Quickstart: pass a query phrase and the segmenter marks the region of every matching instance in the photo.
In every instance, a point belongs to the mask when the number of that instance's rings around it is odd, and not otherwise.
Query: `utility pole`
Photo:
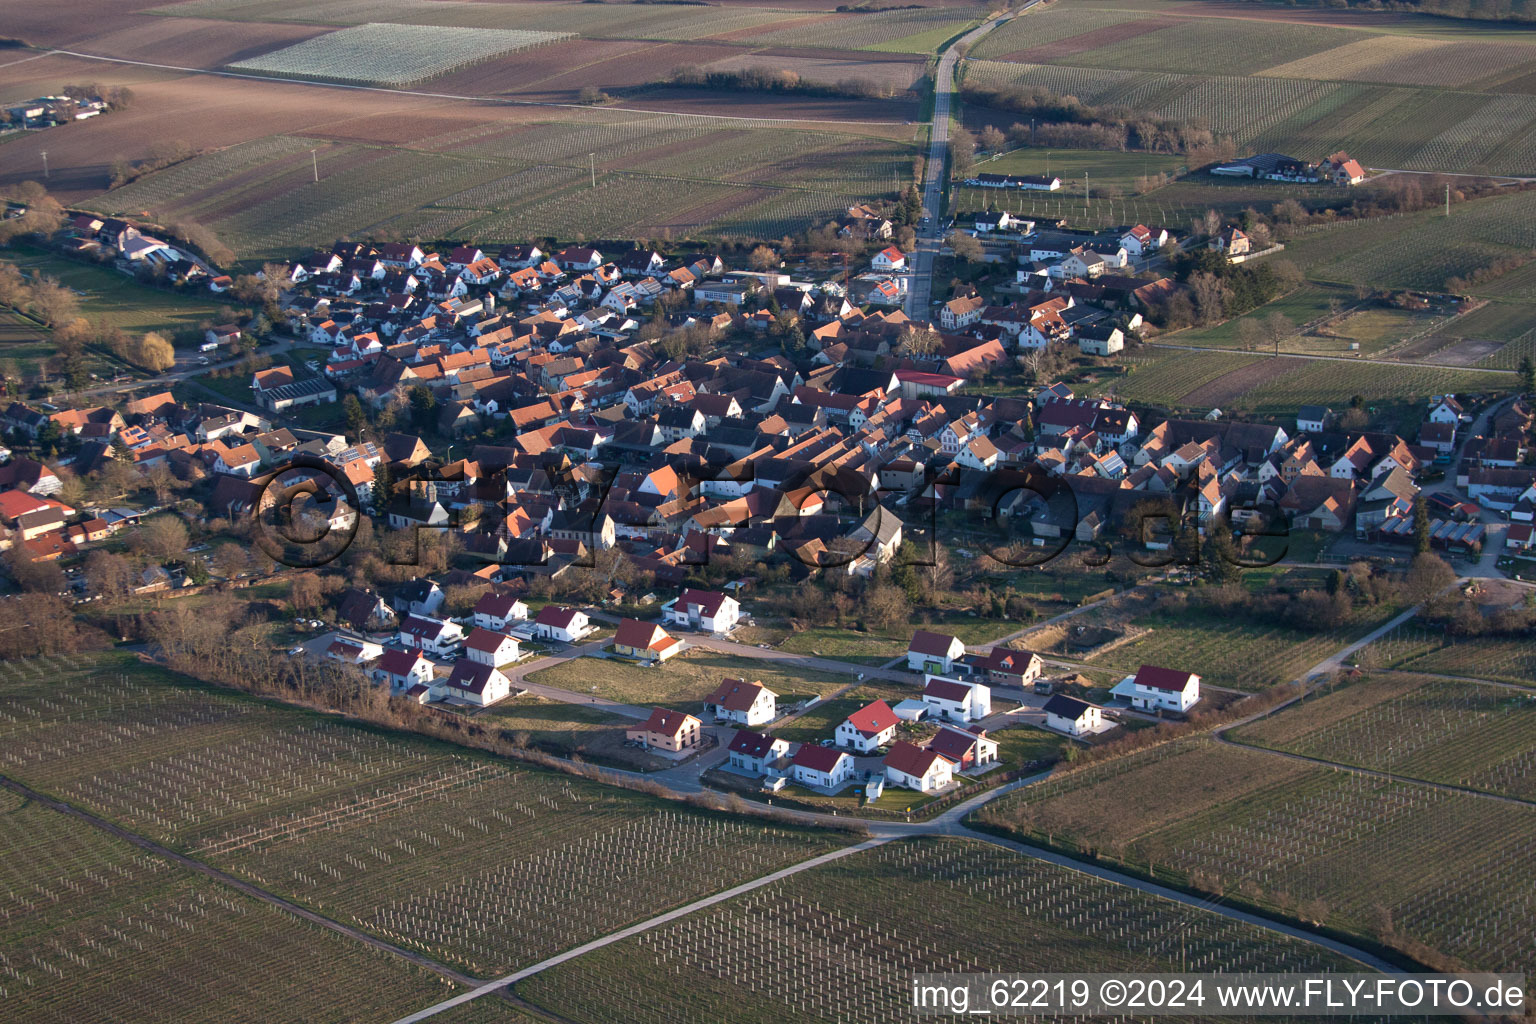
[[[1450,205],[1449,184],[1445,184],[1444,202],[1445,216],[1450,217]]]
[[[313,178],[314,182],[318,183],[318,173],[317,150],[311,149]]]
[[[47,151],[41,151],[41,155],[43,163],[45,180],[50,177],[47,159]]]
[[[1085,170],[1084,177],[1085,199],[1085,210],[1090,204],[1089,175]]]
[[[589,153],[589,169],[591,176],[591,187],[595,189],[595,161],[594,154]]]

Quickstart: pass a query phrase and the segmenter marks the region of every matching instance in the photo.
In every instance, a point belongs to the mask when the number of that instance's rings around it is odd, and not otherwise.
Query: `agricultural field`
[[[1204,347],[1242,349],[1242,324],[1246,321],[1261,323],[1276,312],[1284,316],[1295,326],[1296,333],[1280,342],[1280,353],[1344,355],[1356,350],[1367,356],[1399,343],[1406,337],[1440,329],[1445,318],[1388,307],[1352,308],[1358,305],[1352,290],[1343,286],[1311,282],[1241,317],[1214,326],[1183,331],[1176,336],[1176,343]],[[1405,354],[1394,352],[1394,357],[1409,358]],[[1274,351],[1267,343],[1261,350]]]
[[[832,49],[868,50],[921,53],[933,52],[945,41],[985,15],[982,7],[924,7],[838,15],[822,19],[809,19],[797,26],[753,32],[734,37],[756,46],[812,47]]]
[[[1072,770],[991,804],[978,815],[991,826],[1107,855],[1151,873],[1213,892],[1223,892],[1302,918],[1367,935],[1400,949],[1421,945],[1475,969],[1530,971],[1536,934],[1536,881],[1526,869],[1536,844],[1536,810],[1532,806],[1295,762],[1264,751],[1234,748],[1212,740],[1191,740]]]
[[[108,655],[72,665],[57,659],[9,663],[0,674],[0,771],[342,920],[477,974],[493,974],[532,962],[643,917],[834,847],[839,839],[826,833],[763,824],[679,806],[583,780],[526,768],[194,686],[123,657]],[[557,912],[571,903],[586,908],[579,916]]]
[[[1109,389],[1122,400],[1154,404],[1179,405],[1185,396],[1230,373],[1270,362],[1265,357],[1242,355],[1234,353],[1203,353],[1192,359],[1189,353],[1153,349],[1146,359],[1127,361],[1126,375],[1110,380]]]
[[[1361,665],[1511,683],[1536,689],[1536,652],[1519,640],[1493,637],[1455,638],[1410,622],[1399,627],[1371,644],[1362,654]]]
[[[1384,672],[1310,699],[1230,734],[1242,742],[1434,782],[1441,782],[1530,800],[1536,797],[1536,695],[1508,687]]]
[[[1182,962],[1190,970],[1344,970],[1350,962],[1314,946],[978,842],[927,840],[894,843],[840,859],[568,962],[519,983],[514,992],[536,1008],[594,1024],[678,1024],[699,1019],[800,1024],[837,1020],[895,1020],[910,1013],[910,975],[923,971],[1177,970]],[[657,991],[687,991],[686,1001],[647,997]]]
[[[332,32],[256,57],[230,64],[231,68],[277,76],[395,87],[413,85],[501,55],[565,39],[569,33],[523,30],[496,30],[370,23]]]
[[[586,761],[636,770],[648,770],[671,765],[666,761],[625,745],[624,731],[633,719],[594,707],[572,704],[525,695],[501,702],[484,712],[485,719],[510,732],[518,745],[563,757],[578,756]]]
[[[242,1018],[298,1024],[393,1018],[456,994],[455,986],[425,969],[313,924],[111,836],[91,826],[7,791],[0,795],[0,844],[8,854],[0,863],[0,889],[7,893],[0,921],[0,1011],[7,1019],[49,1024],[78,1024],[145,1018],[175,1024],[211,1024]]]
[[[1206,683],[1251,692],[1304,676],[1307,670],[1387,618],[1391,608],[1358,610],[1347,624],[1330,632],[1314,632],[1289,628],[1280,624],[1255,621],[1246,616],[1224,616],[1185,610],[1176,616],[1153,614],[1134,618],[1130,625],[1152,629],[1149,634],[1089,659],[1090,663],[1134,673],[1140,664],[1175,666],[1200,674]]]
[[[643,705],[660,704],[692,711],[727,677],[761,682],[780,696],[780,706],[815,695],[824,695],[855,682],[853,674],[828,673],[762,659],[752,659],[696,647],[673,658],[657,668],[644,668],[620,659],[574,658],[526,676],[528,682],[584,693],[595,691],[596,695],[624,703]]]
[[[921,698],[920,680],[914,676],[914,684],[909,687],[881,680],[863,683],[835,698],[824,700],[796,718],[773,729],[773,734],[791,742],[814,742],[832,737],[836,726],[851,714],[875,700],[884,700],[892,704],[906,698]],[[851,676],[842,682],[845,687],[854,682]]]
[[[47,361],[55,355],[55,349],[47,331],[28,318],[9,310],[2,310],[0,314],[0,367],[5,367],[0,372],[10,376],[31,377],[44,372]]]

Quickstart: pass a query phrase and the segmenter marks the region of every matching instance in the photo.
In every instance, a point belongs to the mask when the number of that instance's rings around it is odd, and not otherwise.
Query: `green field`
[[[984,844],[945,839],[895,843],[807,871],[732,901],[568,962],[516,985],[517,996],[566,1020],[668,1024],[727,1019],[744,1023],[897,1020],[911,1013],[910,975],[928,971],[1167,971],[1184,964],[1191,970],[1346,970],[1347,961],[1307,944]],[[654,999],[657,991],[687,993],[687,999]]]
[[[1237,731],[1232,736],[1241,741],[1336,762],[1528,799],[1536,798],[1536,697],[1505,687],[1393,673],[1376,676],[1310,699]]]
[[[1483,637],[1465,638],[1448,637],[1443,631],[1429,629],[1410,622],[1374,642],[1368,649],[1369,659],[1362,663],[1372,666],[1507,682],[1528,687],[1536,687],[1536,652],[1529,643],[1516,638]]]
[[[1297,332],[1280,343],[1280,353],[1346,355],[1356,350],[1367,355],[1394,345],[1411,335],[1434,330],[1448,318],[1381,306],[1366,306],[1354,298],[1352,290],[1339,285],[1312,282],[1242,316],[1211,327],[1182,331],[1167,338],[1175,344],[1242,350],[1244,320],[1259,323],[1276,313],[1286,316]],[[1273,352],[1266,344],[1260,350]]]
[[[455,987],[432,972],[303,920],[53,810],[6,792],[0,794],[0,888],[7,893],[0,929],[4,980],[0,982],[0,1001],[7,1019],[45,1024],[73,1024],[149,1018],[169,1024],[218,1024],[237,1019],[300,1024],[394,1018],[457,993]]]
[[[833,737],[836,726],[852,714],[875,700],[883,700],[892,705],[903,699],[921,699],[920,680],[914,677],[914,683],[910,688],[883,681],[865,683],[839,697],[824,700],[794,719],[772,730],[775,735],[791,742],[815,742]]]
[[[1483,796],[1453,793],[1417,784],[1391,782],[1289,760],[1270,753],[1198,739],[1080,768],[1010,795],[979,813],[994,826],[1107,855],[1206,891],[1228,894],[1412,950],[1416,943],[1476,969],[1530,971],[1536,946],[1536,878],[1527,870],[1529,845],[1536,834],[1536,808]]]
[[[230,304],[218,302],[216,296],[204,290],[179,293],[146,286],[112,269],[68,259],[32,245],[14,243],[0,252],[0,259],[15,263],[27,274],[42,273],[55,278],[81,295],[81,314],[95,323],[101,322],[133,334],[155,331],[171,333],[199,328],[204,321],[227,318]]]
[[[353,925],[481,975],[503,973],[660,911],[838,845],[839,838],[828,833],[758,824],[580,780],[203,688],[116,655],[67,664],[61,659],[9,663],[0,674],[0,733],[5,773]],[[580,916],[559,912],[569,904],[583,907]]]
[[[1054,150],[1024,148],[1010,151],[994,159],[980,160],[977,165],[978,172],[1029,175],[1053,175],[1062,178],[1064,188],[1070,186],[1080,194],[1085,173],[1095,194],[1106,188],[1128,193],[1134,189],[1138,177],[1163,173],[1177,173],[1185,167],[1181,157],[1163,154],[1110,152],[1086,150]],[[966,197],[989,194],[995,202],[1006,202],[1008,198],[994,190],[964,189]]]

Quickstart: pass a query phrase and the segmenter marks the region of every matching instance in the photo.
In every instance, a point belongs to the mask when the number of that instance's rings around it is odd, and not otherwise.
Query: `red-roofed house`
[[[681,641],[667,633],[661,626],[634,619],[622,619],[615,634],[614,649],[617,654],[648,662],[660,663],[680,652],[682,648]]]
[[[373,679],[389,684],[392,695],[404,693],[413,686],[431,684],[434,676],[434,664],[418,650],[386,650],[372,669]]]
[[[556,640],[568,643],[575,643],[593,630],[585,613],[575,609],[547,604],[534,619],[534,627],[536,635],[543,639]]]
[[[934,674],[947,674],[953,671],[954,662],[965,654],[965,645],[956,637],[918,629],[910,642],[907,655],[909,669]]]
[[[871,261],[872,269],[882,272],[903,272],[906,267],[905,256],[896,246],[890,246],[875,254]]]
[[[796,752],[791,761],[791,773],[796,782],[811,787],[834,791],[842,787],[852,777],[855,767],[854,759],[846,753],[834,748],[805,743]]]
[[[943,720],[978,721],[991,715],[990,688],[982,683],[971,683],[929,675],[927,679],[922,700],[929,708],[930,716]]]
[[[705,701],[706,709],[711,710],[717,719],[724,719],[748,726],[766,725],[776,717],[776,694],[758,681],[749,682],[727,677]]]
[[[899,741],[893,745],[882,762],[887,782],[892,785],[904,787],[925,793],[934,792],[952,784],[953,764],[937,752],[906,741]]]
[[[473,661],[495,667],[516,661],[520,656],[520,645],[517,639],[503,632],[477,627],[471,630],[464,643],[464,652],[466,657]]]
[[[700,741],[702,722],[692,715],[657,707],[645,722],[626,730],[626,739],[646,747],[673,752],[679,752],[696,747]]]
[[[890,743],[894,736],[900,720],[889,706],[882,700],[877,700],[855,712],[836,727],[835,739],[838,746],[853,749],[861,753],[870,753]]]
[[[477,602],[473,610],[474,625],[483,629],[505,631],[512,623],[526,620],[528,616],[528,608],[522,601],[513,596],[494,592],[486,592]]]
[[[1200,700],[1200,675],[1143,664],[1134,676],[1128,676],[1110,690],[1111,694],[1127,699],[1134,708],[1149,710],[1167,710],[1185,712]]]
[[[727,633],[737,625],[740,617],[740,609],[737,601],[721,592],[686,588],[677,599],[663,609],[667,622],[680,626],[718,633]]]
[[[994,647],[984,655],[974,657],[971,661],[974,671],[989,684],[1024,688],[1034,683],[1043,670],[1043,661],[1039,655],[1033,652],[1016,650],[1004,647]]]

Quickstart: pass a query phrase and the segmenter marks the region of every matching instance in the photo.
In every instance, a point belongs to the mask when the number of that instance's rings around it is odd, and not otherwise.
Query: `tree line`
[[[712,70],[690,65],[675,68],[668,77],[652,84],[697,87],[718,91],[757,92],[822,97],[868,99],[891,99],[907,91],[898,89],[889,83],[854,77],[830,81],[808,79],[793,71],[767,68],[753,68],[730,70]]]
[[[1124,106],[1092,106],[1071,95],[1063,95],[1038,86],[988,86],[966,83],[961,91],[965,103],[1006,111],[1029,119],[1029,123],[1017,122],[1004,133],[1008,142],[1016,146],[1040,146],[1105,150],[1132,150],[1190,155],[1192,165],[1222,159],[1231,141],[1220,142],[1204,120],[1159,118]]]

